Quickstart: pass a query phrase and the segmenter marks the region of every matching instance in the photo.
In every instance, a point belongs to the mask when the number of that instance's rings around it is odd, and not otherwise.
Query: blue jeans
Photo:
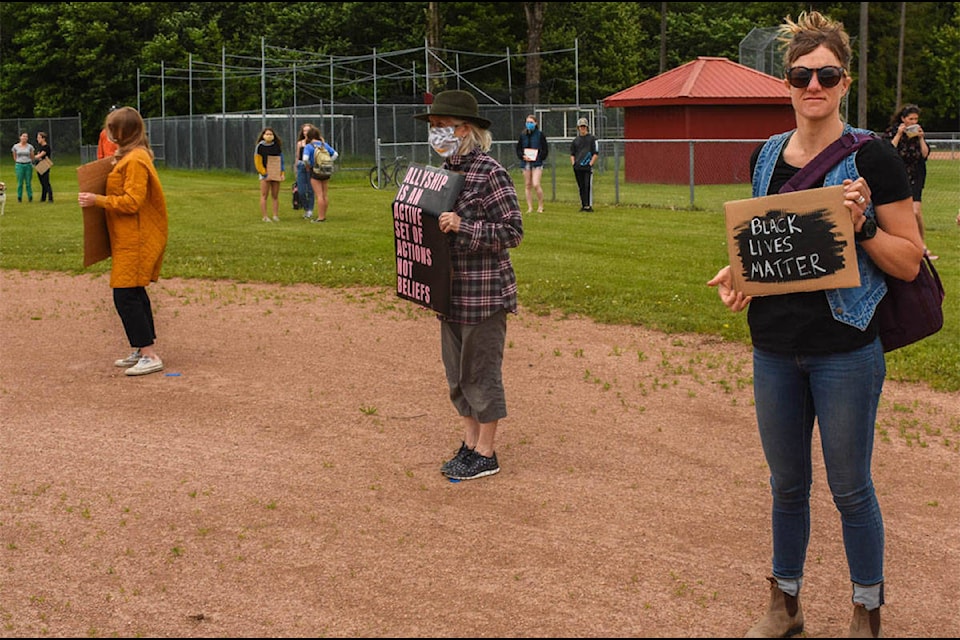
[[[306,212],[312,212],[314,209],[314,195],[310,180],[310,171],[306,164],[301,161],[296,163],[296,181],[302,210]]]
[[[851,581],[861,585],[876,585],[883,582],[884,527],[871,475],[871,465],[877,409],[886,371],[882,346],[878,338],[872,344],[850,352],[818,356],[787,356],[754,349],[754,390],[760,438],[770,473],[772,497],[773,575],[780,578],[797,579],[802,577],[810,531],[810,491],[812,483],[811,453],[814,418],[818,423],[827,481],[841,518],[843,539]]]

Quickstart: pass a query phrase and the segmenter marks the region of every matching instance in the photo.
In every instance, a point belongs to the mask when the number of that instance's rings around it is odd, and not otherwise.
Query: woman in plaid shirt
[[[441,472],[451,479],[464,480],[492,475],[500,471],[494,447],[498,422],[507,415],[502,373],[507,313],[517,312],[517,284],[509,253],[510,248],[518,246],[523,236],[522,219],[515,187],[507,171],[487,153],[491,146],[490,121],[479,116],[477,100],[468,92],[454,90],[438,93],[429,112],[414,117],[430,123],[429,138],[431,146],[444,160],[443,169],[464,174],[465,182],[453,210],[441,213],[438,220],[441,231],[449,235],[453,276],[450,315],[438,315],[441,325],[441,349],[451,401],[464,421],[464,435],[460,448],[454,457],[442,465]]]

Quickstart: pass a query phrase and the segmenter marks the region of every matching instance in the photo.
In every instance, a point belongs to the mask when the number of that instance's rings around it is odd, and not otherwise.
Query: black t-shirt
[[[783,354],[816,355],[851,351],[871,343],[876,338],[878,330],[876,315],[864,331],[833,319],[824,291],[813,291],[753,297],[748,309],[748,319],[753,345],[762,350]],[[910,186],[902,163],[894,148],[886,141],[876,140],[865,144],[856,154],[855,160],[858,171],[870,187],[872,203],[876,206],[911,198]],[[786,163],[780,153],[766,195],[774,195],[800,169]],[[754,150],[750,160],[751,176],[762,144]],[[815,187],[823,187],[822,182]]]

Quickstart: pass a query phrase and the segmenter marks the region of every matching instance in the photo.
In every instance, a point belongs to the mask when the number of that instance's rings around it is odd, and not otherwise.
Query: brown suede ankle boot
[[[767,577],[770,583],[770,598],[767,613],[743,636],[749,638],[772,638],[789,637],[802,632],[804,623],[802,608],[800,603],[799,596],[790,596],[779,589],[776,577]]]
[[[882,637],[880,613],[880,607],[869,611],[861,604],[855,604],[848,637],[853,638],[878,638]]]

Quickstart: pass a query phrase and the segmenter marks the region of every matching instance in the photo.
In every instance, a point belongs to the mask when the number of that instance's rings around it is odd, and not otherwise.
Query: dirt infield
[[[740,637],[766,605],[770,550],[768,477],[755,429],[749,348],[709,338],[520,313],[509,320],[505,369],[509,414],[497,437],[501,474],[453,484],[437,468],[459,445],[460,429],[446,396],[435,317],[388,292],[170,279],[151,286],[165,373],[129,379],[111,363],[127,351],[105,277],[0,271],[0,543],[0,635],[7,637],[502,637],[579,636]],[[888,381],[881,406],[874,469],[887,535],[886,636],[960,637],[960,449],[960,397]],[[852,608],[838,521],[819,458],[815,456],[812,534],[803,594],[807,637],[844,637]]]

